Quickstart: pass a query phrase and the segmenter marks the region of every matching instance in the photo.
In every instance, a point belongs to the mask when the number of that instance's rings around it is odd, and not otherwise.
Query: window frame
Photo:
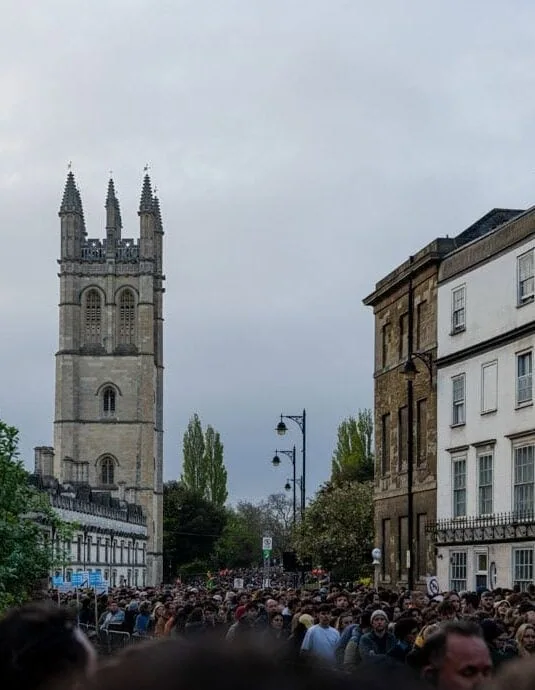
[[[466,591],[467,587],[468,564],[467,551],[464,550],[449,551],[450,568],[449,566],[449,577],[450,591]],[[455,568],[464,570],[464,577],[453,577]],[[461,570],[456,573],[456,575],[462,574]],[[465,562],[454,562],[456,560],[461,561]]]
[[[531,249],[517,256],[517,283],[516,287],[517,297],[517,306],[521,307],[531,303],[535,300],[535,248],[531,248]],[[522,261],[529,259],[531,264],[531,274],[522,279],[521,276],[522,270],[521,265]],[[522,284],[531,280],[531,291],[526,296],[522,297]]]
[[[515,400],[516,408],[520,408],[532,405],[533,403],[533,349],[531,348],[515,353]],[[520,379],[525,379],[529,381],[529,398],[521,400],[519,395],[520,389]],[[525,357],[529,359],[530,366],[529,367],[529,372],[524,374],[520,375],[519,371],[521,358],[525,358]]]
[[[477,484],[477,512],[478,516],[487,516],[493,514],[494,504],[494,447],[478,449],[476,460]],[[490,458],[490,469],[486,468],[484,471],[490,474],[490,483],[482,483],[481,479],[482,473],[481,462]],[[490,498],[482,498],[482,489],[488,490],[490,486]],[[487,507],[490,500],[490,510],[486,510]]]
[[[108,385],[103,388],[101,395],[101,413],[103,417],[108,418],[115,418],[117,409],[117,392],[113,386]]]
[[[512,583],[513,587],[517,584],[520,588],[520,591],[526,591],[529,585],[533,582],[534,570],[534,548],[518,547],[513,547],[512,552],[512,571],[513,579]],[[519,568],[528,568],[528,576],[521,578],[517,577]],[[528,556],[525,563],[517,563],[517,556],[521,553]]]
[[[389,411],[381,416],[381,476],[384,477],[390,475],[391,471],[391,465],[392,461],[391,454],[391,415]],[[388,418],[388,434],[386,433],[385,422]],[[388,461],[388,464],[385,462]]]
[[[532,517],[535,513],[535,440],[531,439],[513,446],[512,487],[512,511],[514,515],[521,518],[527,516]],[[522,465],[528,468],[527,475],[531,474],[531,479],[521,481],[517,481],[517,452],[526,451],[527,455],[532,455],[530,460],[528,456],[528,462]],[[523,497],[522,501],[517,500],[517,487],[529,487],[526,491],[527,497]],[[529,509],[518,510],[518,505],[524,506],[527,504]],[[531,472],[528,470],[531,464]],[[528,496],[531,492],[531,497]]]
[[[428,441],[428,413],[427,398],[421,398],[416,401],[416,463],[418,467],[422,467],[427,464],[428,450],[429,446]],[[425,415],[422,414],[422,410],[425,410]],[[425,420],[425,424],[423,424],[424,418]]]
[[[451,289],[451,335],[455,335],[466,330],[466,284],[463,284]],[[462,294],[462,306],[456,308],[456,294]],[[462,314],[462,323],[456,323],[456,314]]]
[[[100,459],[99,466],[99,485],[107,487],[112,487],[116,485],[115,478],[116,462],[114,458],[109,455],[105,455]],[[105,477],[105,471],[107,476],[107,480]],[[109,480],[111,476],[111,482]]]
[[[452,498],[452,515],[453,519],[459,519],[467,517],[467,454],[458,454],[451,457],[451,476]],[[462,486],[456,486],[456,468],[462,464],[464,467],[464,481]],[[464,506],[463,512],[458,512],[458,499],[462,494]]]
[[[452,377],[451,380],[452,386],[451,397],[451,426],[454,427],[466,425],[466,374],[463,372]],[[462,400],[460,399],[456,401],[454,397],[455,382],[462,379],[463,387],[462,386],[463,394]],[[456,410],[462,409],[462,421],[456,418]]]
[[[101,345],[103,332],[103,317],[104,313],[103,304],[103,297],[99,289],[95,287],[90,287],[84,292],[83,303],[83,342],[87,345]]]
[[[498,407],[498,359],[496,359],[491,361],[483,363],[481,366],[481,413],[483,415],[492,413],[497,411]],[[485,408],[484,404],[485,400],[485,370],[489,369],[491,368],[495,368],[496,378],[496,388],[495,403],[494,407]]]
[[[120,346],[135,346],[137,341],[137,335],[136,331],[137,325],[137,304],[135,292],[131,287],[127,286],[121,289],[118,298],[117,331],[117,344]]]

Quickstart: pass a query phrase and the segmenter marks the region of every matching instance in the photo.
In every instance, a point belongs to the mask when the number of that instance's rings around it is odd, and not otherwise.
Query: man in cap
[[[372,657],[379,655],[383,656],[389,653],[396,644],[396,637],[387,631],[389,621],[387,614],[382,610],[378,609],[373,612],[370,617],[371,631],[361,636],[359,644],[359,650],[361,658],[364,662]]]

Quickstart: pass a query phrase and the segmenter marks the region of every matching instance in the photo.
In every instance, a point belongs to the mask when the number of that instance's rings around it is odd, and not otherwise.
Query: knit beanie
[[[375,618],[381,617],[385,619],[389,623],[389,619],[387,615],[384,611],[379,609],[379,610],[374,611],[371,615],[370,619],[370,623],[372,624]]]

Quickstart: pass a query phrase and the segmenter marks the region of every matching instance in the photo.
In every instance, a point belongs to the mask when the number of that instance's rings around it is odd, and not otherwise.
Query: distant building
[[[88,239],[81,199],[73,174],[69,172],[60,209],[61,233],[59,324],[59,347],[56,357],[54,448],[36,448],[36,472],[50,490],[50,477],[56,478],[56,487],[52,493],[62,510],[79,513],[88,540],[82,554],[86,564],[99,547],[95,521],[99,514],[114,523],[108,529],[123,535],[114,539],[113,547],[100,536],[100,563],[112,576],[128,576],[128,562],[112,557],[117,551],[138,554],[131,536],[143,524],[148,538],[143,567],[147,584],[156,584],[162,581],[163,461],[163,298],[162,249],[163,233],[159,202],[152,190],[149,176],[145,174],[139,207],[140,239],[122,238],[122,219],[113,181],[109,181],[106,203],[106,239]],[[80,565],[78,541],[73,551],[73,568]],[[136,570],[131,556],[132,583]],[[68,510],[64,505],[67,496],[71,496]]]
[[[415,254],[376,284],[374,292],[364,299],[364,304],[373,308],[375,321],[374,407],[375,433],[375,485],[374,508],[375,543],[383,552],[379,584],[386,586],[407,585],[411,578],[414,585],[423,584],[426,576],[436,572],[433,536],[427,526],[435,522],[437,494],[436,472],[437,450],[437,388],[434,362],[436,358],[437,338],[437,283],[439,266],[446,256],[458,247],[487,232],[521,212],[507,209],[495,209],[455,238],[437,238]],[[411,383],[412,409],[409,411],[408,376],[407,364],[410,360],[413,371]],[[412,464],[412,513],[409,513],[409,495],[408,486],[409,464]],[[412,416],[412,457],[409,457],[409,420]],[[411,557],[409,561],[409,536],[412,531]]]
[[[442,263],[439,273],[438,302],[438,387],[441,392],[438,403],[438,494],[436,534],[438,575],[441,587],[459,590],[517,586],[524,589],[535,580],[534,558],[535,544],[535,426],[533,372],[535,337],[535,210],[531,209],[505,223],[490,233],[451,253]]]
[[[65,582],[71,582],[72,574],[78,572],[100,572],[103,578],[113,587],[127,585],[143,587],[147,584],[147,521],[140,506],[112,497],[110,492],[92,491],[89,485],[78,482],[61,484],[53,477],[36,473],[31,476],[31,482],[38,490],[48,493],[51,506],[61,519],[77,526],[72,540],[62,544],[49,526],[43,525],[47,538],[53,541],[56,556],[60,555],[66,564],[50,574],[62,576]],[[42,457],[49,455],[51,448],[36,448],[37,471]]]

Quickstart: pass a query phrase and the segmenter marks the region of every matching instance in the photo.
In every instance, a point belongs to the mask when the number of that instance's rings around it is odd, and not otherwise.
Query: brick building
[[[412,579],[416,586],[429,574],[435,574],[435,558],[434,545],[427,527],[436,520],[436,486],[437,393],[434,363],[437,344],[437,287],[438,269],[443,258],[453,250],[489,232],[520,212],[507,209],[494,209],[455,238],[438,238],[434,240],[377,283],[374,292],[364,299],[364,304],[373,308],[375,320],[374,397],[375,453],[376,457],[374,511],[375,542],[383,551],[380,583],[386,586],[407,585],[409,578],[409,561],[412,568]],[[412,472],[412,525],[409,520],[409,476]],[[409,439],[409,424],[412,416],[412,439]],[[409,536],[412,531],[412,542],[408,559]],[[408,404],[410,397],[412,401],[411,411]]]

